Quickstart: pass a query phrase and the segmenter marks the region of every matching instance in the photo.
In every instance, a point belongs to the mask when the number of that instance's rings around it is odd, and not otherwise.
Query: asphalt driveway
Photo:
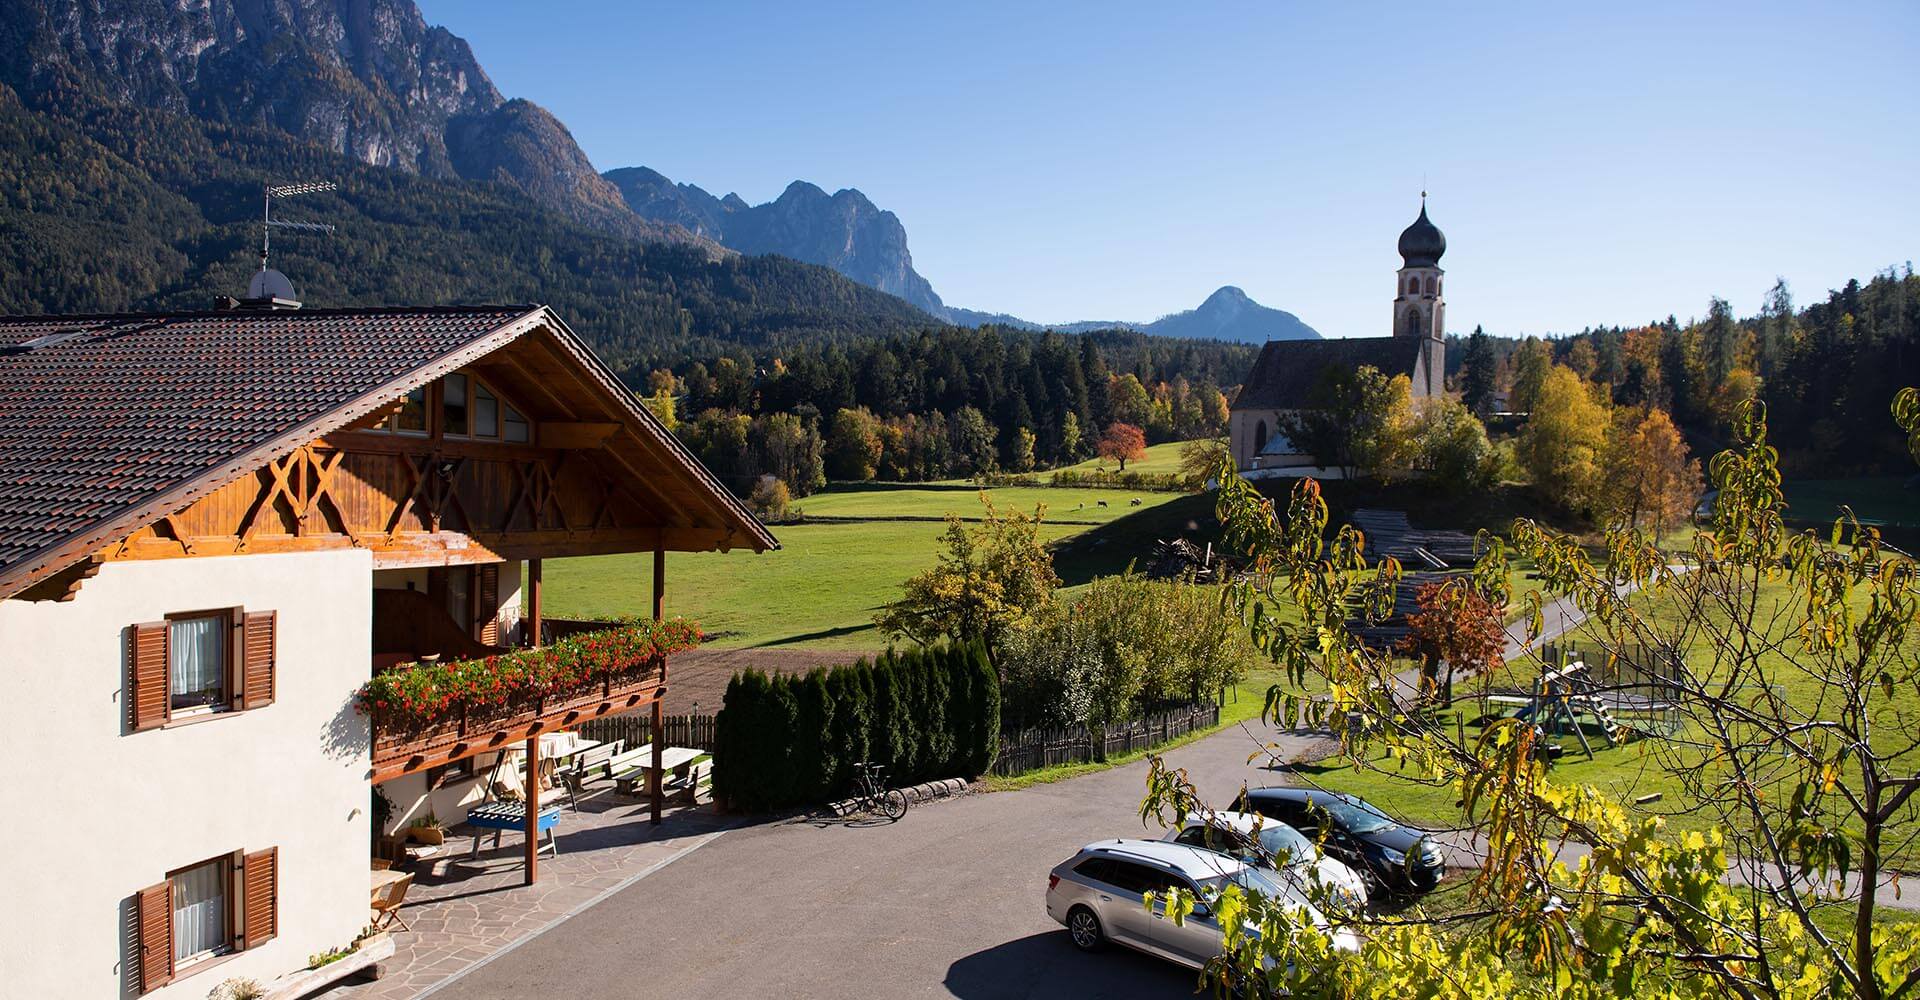
[[[1020,791],[976,795],[916,808],[893,824],[783,822],[735,830],[602,903],[445,986],[440,997],[519,999],[529,995],[563,995],[579,1000],[775,995],[789,998],[951,996],[975,1000],[1060,997],[1089,998],[1182,997],[1194,989],[1193,973],[1123,950],[1099,956],[1080,955],[1043,910],[1047,872],[1087,842],[1114,836],[1160,836],[1164,831],[1143,829],[1138,813],[1147,765],[1137,764]],[[1231,728],[1168,754],[1169,762],[1188,769],[1205,797],[1224,804],[1245,780],[1255,785],[1281,782],[1247,761],[1261,740],[1275,739],[1272,729]],[[1282,737],[1290,757],[1310,747],[1310,738]]]

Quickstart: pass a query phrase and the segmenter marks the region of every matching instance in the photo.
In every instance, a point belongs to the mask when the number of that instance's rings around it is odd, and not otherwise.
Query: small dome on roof
[[[1444,235],[1428,218],[1423,197],[1420,214],[1416,221],[1401,233],[1398,243],[1398,250],[1407,267],[1437,267],[1439,259],[1447,249]]]

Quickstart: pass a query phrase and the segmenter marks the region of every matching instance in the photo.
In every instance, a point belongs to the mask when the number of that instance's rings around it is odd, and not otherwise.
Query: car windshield
[[[1275,822],[1270,822],[1262,825],[1259,831],[1259,840],[1262,848],[1277,861],[1285,863],[1310,863],[1316,858],[1316,851],[1312,842],[1291,826]]]
[[[1399,824],[1362,800],[1346,796],[1312,799],[1313,805],[1326,811],[1338,825],[1351,834],[1362,835],[1396,828]]]
[[[1285,886],[1269,874],[1259,869],[1247,867],[1232,875],[1213,878],[1201,883],[1202,893],[1209,898],[1213,897],[1229,883],[1238,884],[1244,891],[1297,906],[1317,925],[1325,925],[1325,916],[1301,893]]]

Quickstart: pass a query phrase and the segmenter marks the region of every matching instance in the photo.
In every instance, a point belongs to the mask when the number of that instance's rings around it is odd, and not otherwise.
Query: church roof
[[[1311,407],[1310,396],[1327,369],[1349,371],[1368,364],[1389,376],[1404,374],[1412,376],[1421,354],[1422,340],[1410,336],[1313,340],[1270,341],[1263,348],[1234,404],[1234,408],[1295,409]]]
[[[1404,230],[1399,238],[1398,249],[1406,267],[1436,267],[1440,258],[1446,251],[1446,241],[1444,235],[1428,218],[1423,196],[1420,214],[1416,221]]]

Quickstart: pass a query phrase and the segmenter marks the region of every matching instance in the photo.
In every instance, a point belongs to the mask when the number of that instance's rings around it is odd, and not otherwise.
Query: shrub
[[[945,645],[903,653],[887,652],[875,664],[864,661],[798,676],[769,677],[758,671],[746,671],[732,678],[715,722],[714,796],[736,810],[761,811],[841,797],[851,785],[853,762],[870,759],[888,766],[888,781],[898,786],[941,777],[976,775],[985,772],[998,748],[999,706],[997,684],[983,645]]]
[[[828,683],[826,668],[816,668],[805,676],[795,689],[797,720],[792,758],[795,796],[804,800],[816,800],[826,796],[837,777],[839,749],[835,744],[834,699]]]
[[[1095,580],[1078,600],[1038,615],[1011,638],[999,662],[1003,672],[1002,715],[1023,725],[1056,727],[1084,722],[1109,722],[1133,717],[1163,705],[1201,700],[1238,680],[1252,654],[1247,628],[1236,614],[1222,603],[1219,586],[1189,582],[1159,583],[1129,573]]]

